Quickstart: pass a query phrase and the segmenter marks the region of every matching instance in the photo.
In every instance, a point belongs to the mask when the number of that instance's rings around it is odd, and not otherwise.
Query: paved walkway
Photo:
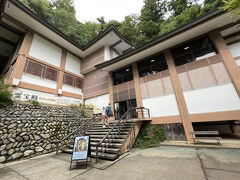
[[[71,156],[67,154],[61,154],[57,158],[55,154],[49,154],[29,159],[9,163],[2,165],[0,163],[0,179],[7,180],[16,179],[23,180],[28,179],[33,180],[38,179],[49,180],[53,179],[59,180],[63,179],[86,180],[104,179],[105,180],[124,180],[133,179],[141,180],[178,179],[190,179],[199,180],[203,179],[230,180],[240,180],[240,150],[234,149],[202,149],[161,146],[163,147],[153,148],[143,150],[137,149],[132,149],[129,154],[113,164],[113,163],[102,162],[100,165],[96,166],[92,164],[89,165],[88,169],[81,169],[77,168],[69,172],[69,161]]]

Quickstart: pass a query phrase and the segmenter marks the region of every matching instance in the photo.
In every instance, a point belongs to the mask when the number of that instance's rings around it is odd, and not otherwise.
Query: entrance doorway
[[[133,108],[137,107],[136,100],[137,99],[130,99],[132,100],[128,100],[119,102],[115,102],[114,105],[114,111],[115,119],[118,120],[126,113],[129,108]],[[137,117],[136,112],[133,112],[130,114],[130,118],[135,118]]]

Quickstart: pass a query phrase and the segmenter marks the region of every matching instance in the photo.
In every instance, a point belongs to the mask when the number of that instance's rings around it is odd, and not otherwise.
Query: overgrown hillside
[[[199,4],[203,1],[191,0],[144,0],[144,6],[143,6],[140,14],[133,14],[126,16],[124,21],[120,22],[113,20],[106,22],[104,17],[99,17],[96,22],[90,22],[82,23],[76,20],[75,14],[74,1],[70,0],[19,0],[34,12],[39,15],[42,19],[48,22],[67,35],[82,46],[86,44],[90,41],[111,24],[115,25],[125,38],[137,46],[139,46],[151,40],[184,24],[206,13],[224,5],[229,10],[234,7],[239,7],[239,0],[204,0],[203,4]]]

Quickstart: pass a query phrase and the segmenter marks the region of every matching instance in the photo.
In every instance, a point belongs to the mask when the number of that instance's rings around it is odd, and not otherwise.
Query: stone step
[[[87,132],[94,131],[101,131],[108,132],[113,128],[104,127],[106,128],[100,127],[92,127],[91,130],[90,130]],[[124,127],[120,130],[123,131],[129,131],[133,128],[131,127]]]
[[[103,128],[101,129],[92,129],[87,132],[108,132],[112,129],[108,128]],[[128,132],[132,129],[130,128],[124,128],[120,130],[124,132]],[[116,131],[118,130],[114,130],[112,131]]]
[[[113,148],[115,147],[110,148],[112,147],[107,147],[104,152],[115,154],[113,153],[119,153],[120,149],[121,148],[115,148],[117,147]],[[73,145],[71,146],[72,145],[68,146],[65,150],[62,151],[66,151],[68,153],[72,153],[73,149]],[[91,146],[91,151],[94,152],[96,151],[96,146]],[[101,147],[99,147],[99,153],[101,151]]]
[[[107,144],[109,148],[121,148],[123,144],[121,143],[109,143],[111,144],[107,143],[106,146]],[[97,142],[91,142],[91,144],[90,142],[91,146],[95,146],[99,143]]]
[[[109,132],[101,132],[97,131],[99,132],[86,132],[86,135],[105,135]],[[120,134],[121,135],[127,135],[130,133],[128,132],[121,131]],[[116,131],[114,132],[109,133],[111,134],[118,133]]]
[[[127,123],[123,126],[126,127],[131,127],[135,124],[133,123]],[[104,125],[100,124],[95,124],[94,127],[102,127]],[[110,124],[106,127],[110,127],[110,128],[114,127],[114,124]]]
[[[114,160],[118,158],[119,156],[119,154],[115,154],[105,153],[101,154],[99,153],[98,157],[99,159]],[[92,157],[96,158],[96,154],[97,153],[93,152],[91,153],[91,157]]]
[[[90,138],[104,138],[106,134],[100,135],[90,134],[90,136],[89,134]],[[117,137],[121,139],[123,139],[127,138],[128,135],[118,135]]]
[[[105,149],[104,152],[112,154],[118,154],[120,150],[120,148],[109,148],[109,147]],[[91,147],[91,152],[96,152],[96,147],[92,146]],[[101,148],[99,148],[99,153],[101,150]]]
[[[118,140],[113,140],[110,144],[108,142],[107,145],[109,144],[109,146],[107,147],[117,148],[121,148],[122,145],[125,140],[124,138],[122,141]],[[101,141],[92,141],[90,142],[91,146],[95,146]],[[73,145],[74,147],[73,143],[66,146],[69,147],[67,148],[73,149]]]
[[[121,139],[115,138],[111,141],[114,143],[122,143],[126,140],[125,139]],[[99,142],[103,139],[101,138],[93,138],[92,137],[91,142]],[[110,139],[107,138],[106,140],[108,141]]]

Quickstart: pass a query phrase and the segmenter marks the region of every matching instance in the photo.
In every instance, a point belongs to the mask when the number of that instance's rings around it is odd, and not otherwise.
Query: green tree
[[[174,15],[175,16],[179,15],[186,9],[192,6],[193,1],[191,0],[171,0],[170,2],[169,0],[168,6],[168,10],[173,11]]]
[[[122,25],[118,27],[118,29],[123,36],[132,43],[136,45],[137,44],[139,44],[138,39],[140,34],[137,28],[138,20],[139,22],[139,17],[136,15],[132,15],[134,14],[127,16],[126,16],[124,20],[121,24]]]
[[[140,20],[139,24],[138,25],[138,29],[140,32],[142,36],[145,41],[149,41],[150,39],[155,38],[159,31],[159,25],[164,21],[164,17],[165,13],[167,10],[167,2],[164,0],[145,0],[144,3],[144,5],[141,11]],[[146,38],[143,37],[145,36]]]
[[[20,0],[23,4],[29,8],[35,13],[42,19],[48,22],[52,22],[52,7],[51,3],[47,0]]]
[[[215,9],[220,8],[223,4],[222,0],[204,0],[204,5],[202,9],[201,8],[201,13],[200,13],[201,15],[211,11]]]
[[[8,89],[8,86],[2,83],[2,80],[0,80],[0,105],[11,105],[13,102],[11,98],[12,94],[11,96],[11,92],[10,94],[7,89]]]
[[[106,28],[106,24],[107,24],[104,17],[100,17],[98,18],[97,19],[98,23],[99,21],[100,27],[100,31],[98,32],[101,32],[105,30]]]
[[[233,15],[238,15],[236,16],[240,17],[240,1],[238,0],[223,0],[224,6],[223,5],[224,10],[231,11],[232,16]]]

